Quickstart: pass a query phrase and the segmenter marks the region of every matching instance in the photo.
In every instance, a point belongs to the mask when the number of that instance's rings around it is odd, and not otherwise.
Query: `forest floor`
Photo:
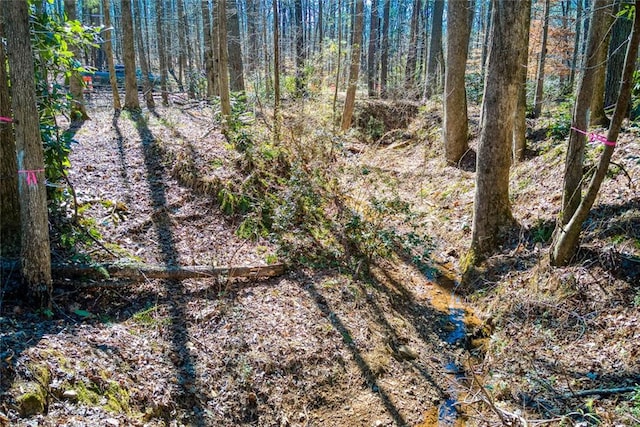
[[[264,426],[640,425],[640,202],[640,128],[626,128],[620,137],[611,172],[583,232],[582,249],[570,267],[551,268],[546,260],[552,232],[559,211],[565,143],[545,136],[555,125],[551,116],[532,122],[526,161],[511,168],[512,209],[518,225],[499,252],[480,267],[471,282],[459,289],[455,270],[469,243],[474,191],[473,161],[458,168],[445,166],[439,141],[440,120],[437,108],[415,108],[412,122],[389,134],[371,128],[330,139],[332,187],[369,228],[349,222],[361,245],[371,242],[370,268],[331,262],[300,262],[308,240],[327,245],[328,236],[302,227],[289,232],[302,242],[285,250],[265,233],[255,232],[251,240],[239,237],[243,215],[223,211],[233,191],[221,192],[229,181],[246,183],[254,173],[243,154],[230,145],[212,120],[210,105],[190,103],[115,117],[105,101],[94,100],[88,121],[76,130],[69,177],[75,185],[84,228],[91,229],[104,246],[92,245],[88,253],[94,261],[135,262],[157,265],[255,266],[286,262],[286,274],[265,280],[211,279],[79,282],[57,279],[52,318],[26,309],[7,285],[0,300],[0,425],[93,426],[259,425]],[[284,132],[299,151],[330,133],[330,124],[320,122],[315,104],[285,108]],[[415,231],[410,252],[379,253],[387,230]],[[586,163],[593,163],[601,148],[589,145]],[[473,115],[471,133],[477,143],[477,118]],[[53,250],[54,261],[65,261],[62,251]],[[306,168],[312,175],[323,166],[314,163]],[[261,153],[272,160],[272,146]],[[311,137],[296,142],[297,132]]]

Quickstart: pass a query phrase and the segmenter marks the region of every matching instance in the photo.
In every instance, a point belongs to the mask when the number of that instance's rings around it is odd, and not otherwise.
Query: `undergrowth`
[[[278,256],[285,261],[316,267],[338,267],[358,274],[367,272],[369,265],[377,259],[397,255],[409,258],[419,266],[427,266],[431,245],[429,237],[419,232],[416,217],[408,204],[395,195],[383,198],[372,197],[357,201],[342,190],[337,178],[348,160],[348,153],[344,148],[346,136],[325,131],[318,117],[298,112],[287,118],[286,110],[279,138],[273,138],[271,131],[274,127],[253,125],[250,130],[237,118],[228,135],[229,141],[241,155],[238,165],[244,179],[227,182],[218,193],[218,200],[221,210],[228,214],[242,217],[237,233],[242,238],[269,238],[279,246]],[[244,113],[237,111],[236,117]]]

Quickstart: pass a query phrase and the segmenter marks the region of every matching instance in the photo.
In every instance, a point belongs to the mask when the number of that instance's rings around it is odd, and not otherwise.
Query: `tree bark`
[[[84,102],[84,96],[83,92],[84,88],[83,77],[80,73],[81,72],[73,71],[69,77],[69,92],[71,96],[71,109],[70,114],[72,122],[81,122],[89,119]],[[76,20],[76,0],[64,0],[64,6],[66,15],[69,20]],[[80,49],[72,45],[70,49],[74,56],[78,61],[82,62]]]
[[[625,51],[625,46],[628,41],[631,32],[633,21],[625,16],[617,16],[616,20],[613,26],[611,38],[609,45],[605,90],[605,98],[604,103],[607,108],[614,105],[619,90],[621,75],[624,67]],[[619,12],[620,7],[623,3],[622,0],[617,0],[615,13]]]
[[[597,51],[597,62],[593,65],[596,67],[594,80],[594,84],[591,101],[590,114],[590,126],[609,126],[610,121],[606,115],[604,102],[605,94],[605,86],[606,76],[608,47],[611,34],[610,29],[613,19],[613,4],[608,2],[602,15],[602,22],[596,24],[604,27],[605,34],[602,41],[599,45]],[[597,25],[594,23],[591,25]]]
[[[529,38],[530,30],[531,13],[527,14],[525,26],[527,27],[526,36],[525,48],[519,52],[519,57],[520,63],[518,72],[520,73],[520,81],[518,99],[514,120],[513,151],[513,161],[520,162],[524,160],[526,145],[526,113],[527,107],[526,92],[528,57]],[[526,7],[531,10],[531,0],[521,0],[527,3]]]
[[[158,52],[160,72],[160,87],[162,100],[162,104],[165,106],[169,105],[167,82],[168,78],[168,63],[165,46],[165,34],[163,22],[165,13],[164,10],[164,4],[163,0],[156,0],[156,29],[158,41]]]
[[[143,39],[141,13],[143,9],[141,2],[143,0],[134,0],[136,29],[136,36],[138,48],[138,56],[141,66],[142,78],[144,97],[147,108],[151,109],[155,108],[155,102],[153,96],[153,87],[149,77],[150,72],[146,54],[144,38]]]
[[[469,148],[468,141],[468,127],[467,104],[465,84],[465,74],[471,25],[470,14],[468,9],[472,4],[467,1],[449,1],[447,7],[448,22],[447,35],[447,53],[445,74],[443,135],[445,150],[445,161],[451,165],[456,165]]]
[[[418,99],[420,97],[413,94],[416,89],[416,69],[418,49],[418,45],[417,41],[418,37],[419,16],[421,11],[421,0],[414,0],[411,21],[408,50],[405,71],[405,89],[409,92],[404,96],[406,96]]]
[[[121,4],[123,40],[123,55],[125,71],[125,102],[124,109],[132,111],[140,110],[140,105],[138,95],[136,72],[136,67],[134,41],[133,24],[131,5],[131,0],[121,0]]]
[[[219,50],[218,61],[218,71],[220,99],[222,113],[225,129],[231,119],[230,89],[229,82],[228,51],[227,33],[226,0],[218,0],[217,8],[218,16],[218,46]]]
[[[430,99],[433,94],[439,93],[442,87],[440,82],[441,78],[440,73],[443,63],[442,38],[442,26],[444,6],[444,0],[434,0],[434,8],[432,17],[431,34],[427,64],[427,80],[425,84],[425,98]]]
[[[274,114],[273,118],[274,124],[274,142],[278,144],[280,136],[280,51],[279,32],[280,30],[278,0],[272,0],[273,24],[273,48],[274,58],[273,62],[274,102]]]
[[[305,60],[304,32],[302,12],[302,0],[294,0],[295,30],[295,52],[296,74],[295,78],[296,92],[296,97],[299,98],[303,97],[306,93],[304,72]]]
[[[589,124],[589,114],[598,60],[598,47],[604,39],[606,20],[603,15],[606,11],[608,0],[594,0],[590,19],[591,23],[589,31],[586,51],[579,83],[577,88],[575,104],[573,112],[572,126],[586,132]],[[583,162],[585,143],[585,136],[581,133],[572,130],[570,134],[565,162],[565,167],[563,187],[563,198],[562,213],[560,221],[562,225],[566,224],[575,212],[581,201],[582,193]]]
[[[579,53],[581,45],[582,29],[582,10],[583,12],[582,4],[583,0],[577,0],[576,11],[575,31],[574,42],[574,47],[571,65],[569,80],[567,87],[567,91],[568,93],[572,92],[575,80],[576,71],[578,67]]]
[[[24,0],[11,0],[4,5],[7,15],[6,26],[7,34],[12,34],[7,40],[12,96],[12,103],[18,171],[18,189],[20,204],[21,232],[21,274],[27,289],[27,294],[34,305],[43,309],[51,309],[52,282],[50,266],[51,262],[45,181],[43,147],[40,133],[38,111],[35,93],[35,79],[33,55],[30,36],[28,5]]]
[[[122,109],[120,97],[117,84],[117,79],[113,56],[111,27],[110,4],[110,0],[102,0],[102,4],[104,16],[105,30],[104,41],[105,39],[104,46],[109,74],[110,85],[113,99],[113,107],[116,112]]]
[[[384,0],[383,18],[382,35],[381,67],[380,72],[381,98],[388,98],[389,94],[388,87],[388,74],[389,52],[389,40],[390,18],[390,0]]]
[[[378,25],[379,21],[378,10],[378,0],[373,0],[371,8],[370,25],[368,51],[367,57],[368,61],[367,66],[367,75],[368,95],[373,98],[377,96],[376,81],[376,74],[377,69],[376,52],[378,45]]]
[[[531,117],[536,118],[540,116],[543,102],[544,85],[545,67],[547,48],[549,22],[550,0],[545,0],[544,6],[542,34],[541,46],[539,56],[536,80],[536,86],[534,100],[534,105]]]
[[[625,62],[619,93],[611,123],[606,137],[607,143],[601,156],[598,165],[583,199],[573,215],[564,227],[560,227],[555,236],[550,255],[552,265],[565,265],[569,263],[577,251],[581,229],[584,222],[587,218],[598,194],[601,185],[605,177],[620,129],[627,110],[628,104],[631,98],[631,90],[633,83],[633,75],[638,55],[638,47],[640,43],[640,13],[636,13],[640,10],[640,0],[635,0],[635,7],[636,11],[631,39],[627,47]]]
[[[513,221],[509,199],[509,172],[511,160],[514,114],[518,97],[518,89],[521,81],[519,72],[520,62],[518,53],[525,48],[527,28],[525,24],[529,11],[527,2],[515,2],[508,0],[493,0],[492,32],[487,64],[487,73],[483,103],[483,126],[478,147],[475,197],[470,260],[472,264],[479,262],[499,244],[504,227],[512,225]]]
[[[0,122],[0,175],[2,179],[0,187],[0,256],[17,256],[20,252],[20,208],[18,194],[18,172],[16,156],[16,147],[11,122]],[[12,115],[6,63],[7,59],[4,44],[0,42],[0,116],[11,119]],[[0,10],[0,38],[6,38],[4,21],[7,9],[3,6]]]
[[[228,59],[230,79],[230,90],[234,92],[245,92],[244,71],[241,44],[240,25],[238,7],[235,0],[227,0],[227,19],[229,32],[228,43]]]
[[[355,24],[353,28],[352,41],[351,62],[348,85],[346,95],[341,124],[341,130],[346,131],[351,125],[351,121],[355,104],[355,98],[358,81],[359,73],[362,40],[363,20],[363,0],[355,0]]]
[[[203,19],[204,56],[204,65],[207,82],[207,98],[211,99],[215,96],[214,85],[215,74],[214,71],[214,65],[212,37],[211,14],[209,3],[209,0],[201,0],[201,11]]]

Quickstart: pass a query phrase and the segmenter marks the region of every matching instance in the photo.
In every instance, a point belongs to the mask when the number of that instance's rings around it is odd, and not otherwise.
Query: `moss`
[[[19,407],[19,411],[23,417],[25,417],[43,413],[47,404],[47,390],[51,379],[51,375],[47,366],[34,363],[29,365],[29,370],[35,381],[30,381],[19,385],[18,389],[25,390],[17,399]]]
[[[106,404],[104,406],[107,411],[120,413],[123,412],[127,413],[130,412],[130,408],[129,404],[130,400],[130,396],[127,390],[121,386],[117,381],[110,381],[104,393],[107,400]]]

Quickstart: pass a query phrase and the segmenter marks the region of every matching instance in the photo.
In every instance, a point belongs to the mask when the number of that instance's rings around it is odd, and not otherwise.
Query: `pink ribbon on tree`
[[[26,176],[26,181],[27,185],[31,186],[32,185],[37,185],[37,175],[35,175],[39,172],[44,172],[44,169],[37,169],[33,170],[19,170],[18,173],[21,174],[25,174]]]
[[[13,120],[12,119],[8,117],[0,116],[0,122],[9,123],[13,122]]]
[[[591,132],[587,132],[582,130],[575,127],[571,127],[571,129],[588,137],[589,137],[590,142],[599,142],[603,144],[608,146],[615,147],[617,142],[613,141],[609,141],[604,135],[598,134]]]

